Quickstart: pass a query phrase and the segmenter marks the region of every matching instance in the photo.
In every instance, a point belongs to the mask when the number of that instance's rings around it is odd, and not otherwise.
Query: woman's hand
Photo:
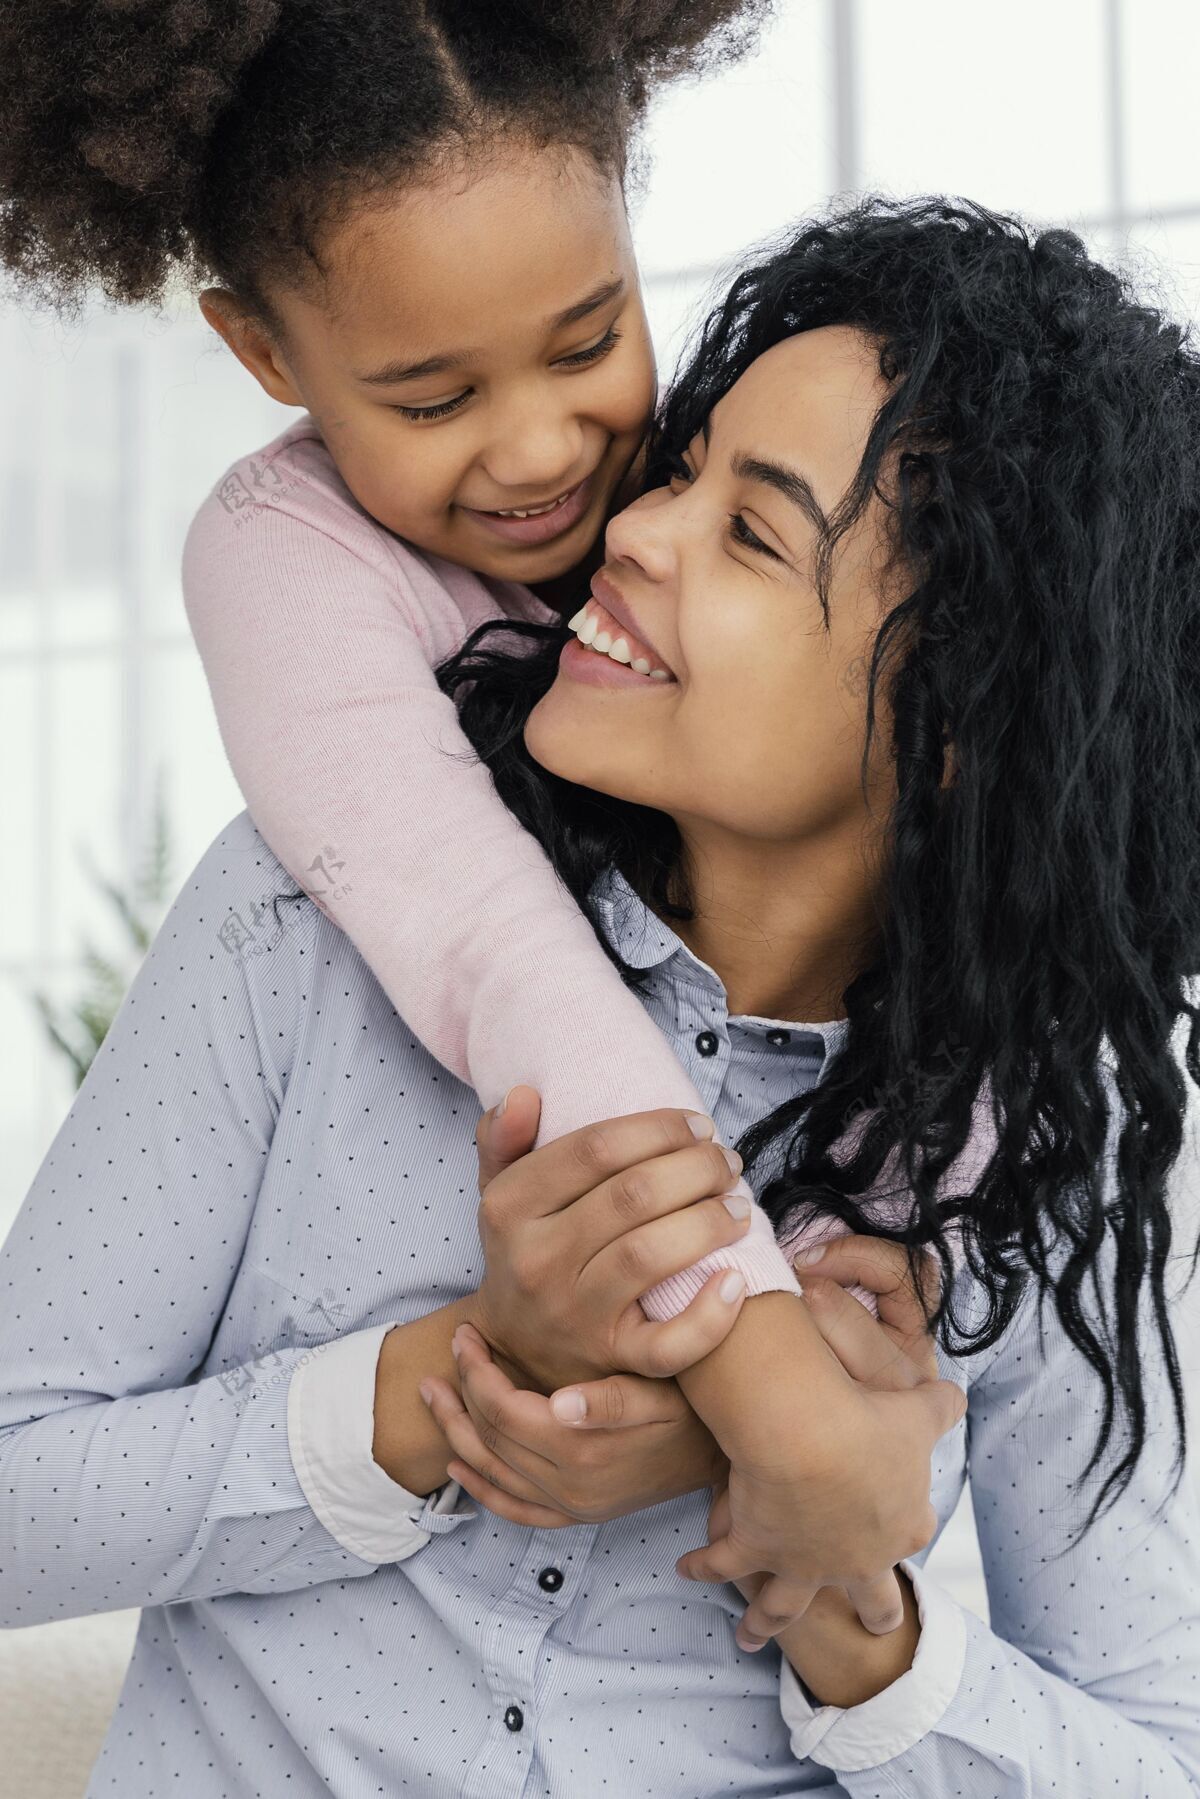
[[[429,1376],[419,1388],[454,1453],[446,1472],[485,1508],[514,1522],[542,1529],[609,1520],[704,1487],[722,1490],[728,1478],[729,1462],[674,1380],[619,1374],[589,1385],[589,1429],[559,1421],[544,1395],[518,1389],[491,1357],[488,1345],[470,1325],[461,1325],[454,1341],[462,1397],[449,1382]]]
[[[430,1392],[433,1414],[456,1455],[447,1472],[481,1505],[512,1521],[542,1528],[605,1520],[707,1486],[723,1497],[730,1464],[675,1382],[620,1374],[570,1389],[586,1410],[577,1423],[559,1423],[543,1395],[520,1391],[500,1369],[477,1332],[463,1325],[457,1335],[461,1399],[450,1384],[433,1377],[420,1384]],[[936,1360],[902,1250],[874,1239],[847,1236],[830,1245],[819,1276],[798,1262],[806,1297],[828,1346],[855,1378],[874,1388],[893,1388],[936,1377]],[[878,1295],[880,1320],[877,1325],[846,1289],[858,1283]],[[756,1574],[734,1584],[751,1600],[768,1577]]]
[[[485,1275],[470,1316],[498,1359],[529,1387],[548,1393],[565,1384],[625,1371],[663,1379],[702,1359],[725,1338],[738,1317],[745,1286],[729,1301],[719,1292],[730,1271],[717,1271],[681,1314],[663,1322],[647,1320],[638,1303],[640,1294],[745,1235],[750,1209],[736,1217],[724,1203],[740,1174],[741,1159],[715,1142],[709,1118],[672,1109],[618,1117],[564,1136],[533,1152],[540,1101],[532,1089],[518,1087],[508,1097],[505,1109],[484,1115],[477,1133],[480,1156],[479,1226],[485,1261]]]

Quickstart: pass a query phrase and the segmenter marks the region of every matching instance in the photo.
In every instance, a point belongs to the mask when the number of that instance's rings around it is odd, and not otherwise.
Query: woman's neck
[[[815,1023],[845,1017],[842,993],[876,951],[879,938],[878,879],[863,866],[861,818],[855,822],[852,842],[781,844],[736,838],[707,824],[680,821],[695,918],[669,921],[689,949],[716,971],[726,989],[730,1013]]]

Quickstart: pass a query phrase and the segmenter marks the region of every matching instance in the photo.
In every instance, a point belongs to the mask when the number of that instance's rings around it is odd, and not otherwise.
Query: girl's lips
[[[570,679],[586,684],[630,690],[636,687],[649,693],[669,691],[670,687],[679,683],[673,681],[657,681],[581,644],[573,634],[560,655],[559,670]]]
[[[595,487],[595,472],[567,493],[564,500],[551,511],[526,518],[500,517],[493,513],[464,507],[463,511],[494,535],[508,542],[523,546],[539,545],[559,538],[579,523],[589,510]]]

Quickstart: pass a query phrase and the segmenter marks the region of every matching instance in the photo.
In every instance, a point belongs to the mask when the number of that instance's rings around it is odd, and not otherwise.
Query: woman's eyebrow
[[[730,458],[733,475],[741,479],[759,482],[772,488],[799,508],[816,528],[824,533],[828,528],[828,520],[807,478],[794,469],[770,460],[739,453]]]
[[[449,371],[479,359],[479,351],[461,350],[439,354],[409,364],[397,361],[373,371],[356,375],[356,379],[368,385],[392,385]],[[556,331],[582,321],[623,295],[626,287],[625,278],[619,277],[598,286],[580,300],[547,320],[549,330]]]

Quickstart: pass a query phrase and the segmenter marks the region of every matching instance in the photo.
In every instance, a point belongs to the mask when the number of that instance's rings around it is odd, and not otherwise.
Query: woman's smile
[[[626,603],[600,570],[593,581],[592,596],[569,622],[569,628],[576,633],[576,642],[567,644],[562,662],[564,671],[581,679],[625,686],[649,680],[662,684],[676,684],[676,678],[655,647],[636,631]],[[592,674],[591,664],[595,664],[597,672]]]

